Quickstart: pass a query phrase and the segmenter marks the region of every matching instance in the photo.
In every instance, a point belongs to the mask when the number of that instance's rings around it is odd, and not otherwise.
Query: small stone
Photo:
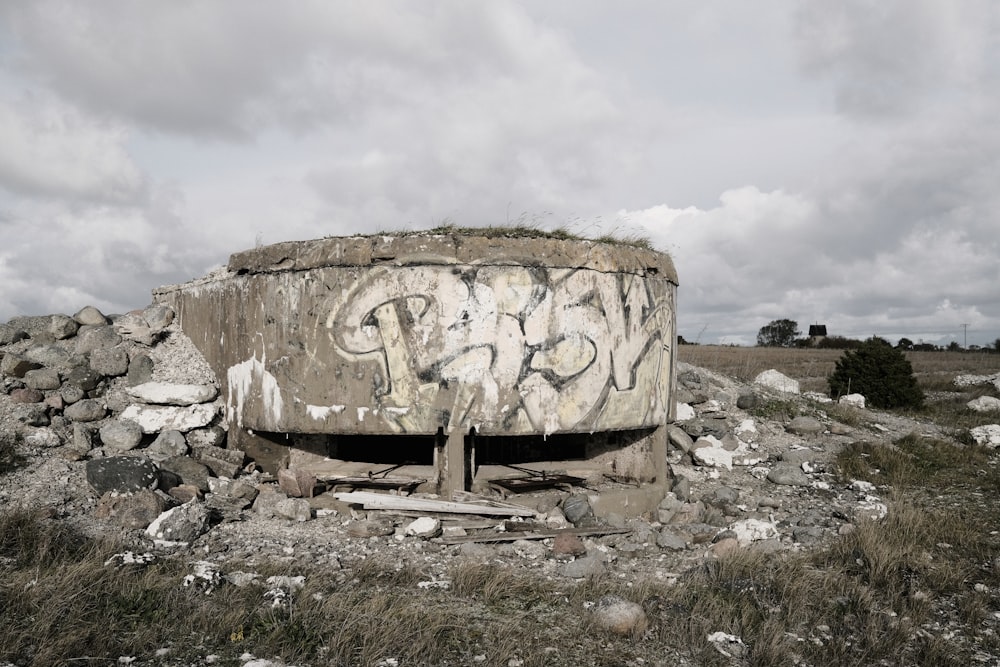
[[[418,537],[424,539],[428,539],[439,536],[442,530],[440,520],[432,517],[420,517],[407,525],[404,530],[404,535]]]
[[[93,441],[96,430],[93,425],[84,423],[74,423],[72,438],[69,444],[72,450],[86,456],[94,446]]]
[[[825,426],[820,422],[814,418],[805,416],[797,416],[784,428],[789,432],[798,435],[813,435],[821,433],[825,430]]]
[[[109,320],[100,310],[92,306],[86,306],[73,315],[73,319],[81,325],[99,326],[108,324]]]
[[[677,476],[674,480],[672,491],[678,500],[685,502],[689,501],[691,496],[691,488],[690,481],[687,477],[681,476]]]
[[[113,347],[101,348],[93,350],[90,355],[90,366],[92,370],[102,375],[110,377],[115,377],[127,374],[129,363],[128,356],[124,348],[120,346]]]
[[[71,369],[67,374],[65,380],[67,384],[74,385],[86,392],[96,389],[102,380],[102,376],[88,366],[79,366]]]
[[[162,431],[151,444],[146,448],[145,453],[150,459],[159,462],[177,456],[182,456],[188,452],[188,446],[184,436],[181,432],[174,430]]]
[[[576,557],[585,555],[588,552],[582,540],[579,536],[568,533],[560,533],[554,539],[551,549],[553,555],[557,557],[566,556],[571,556]]]
[[[767,480],[777,485],[792,486],[808,486],[810,483],[810,479],[797,465],[784,463],[778,465],[771,469],[767,475]]]
[[[72,404],[79,401],[85,397],[85,391],[79,386],[71,384],[65,384],[60,390],[59,394],[66,404]]]
[[[731,555],[740,549],[740,543],[735,537],[725,537],[712,544],[709,548],[709,553],[712,557],[721,558]]]
[[[40,368],[32,370],[26,372],[24,376],[25,385],[30,388],[44,391],[58,389],[61,385],[61,380],[57,370],[48,368]]]
[[[678,551],[685,550],[687,546],[686,540],[680,535],[671,530],[664,528],[658,534],[656,540],[657,546],[664,550]]]
[[[578,525],[586,519],[593,516],[593,511],[587,496],[582,494],[571,494],[564,499],[562,506],[563,513],[568,521],[574,525]]]
[[[353,537],[366,538],[387,536],[393,534],[395,530],[392,524],[388,521],[372,520],[360,520],[351,522],[347,528],[347,534]]]
[[[189,484],[180,484],[170,487],[167,491],[168,495],[181,503],[186,503],[203,497],[201,490],[196,486]]]
[[[194,429],[185,434],[188,444],[195,449],[207,447],[221,447],[226,439],[226,431],[222,428],[218,426],[208,426],[210,427]]]
[[[773,538],[779,535],[776,525],[772,522],[765,521],[758,519],[744,519],[731,524],[730,529],[734,534],[739,543],[744,545],[749,543]]]
[[[289,497],[313,497],[315,487],[317,482],[316,477],[304,470],[297,468],[292,469],[278,469],[277,478],[279,486]]]
[[[138,446],[143,436],[141,428],[133,422],[126,420],[112,421],[102,426],[99,430],[100,438],[107,453],[118,454],[131,450]]]
[[[40,391],[36,389],[26,388],[19,388],[10,392],[10,400],[14,403],[28,404],[29,403],[41,403],[44,399],[44,394]]]
[[[160,514],[149,526],[145,532],[148,536],[159,542],[169,544],[185,544],[191,542],[209,529],[209,510],[203,503],[195,501],[174,508]]]
[[[837,435],[841,436],[853,434],[853,429],[844,424],[838,422],[834,422],[829,425],[829,430],[832,435]]]
[[[685,453],[690,451],[694,443],[691,437],[682,429],[674,424],[667,425],[667,435],[671,444]]]
[[[597,626],[616,634],[637,637],[645,633],[648,628],[648,619],[641,605],[623,599],[612,594],[601,598],[592,610],[592,619]]]
[[[732,464],[733,456],[731,452],[724,448],[723,443],[714,436],[708,435],[697,438],[691,450],[691,456],[695,463],[704,466],[716,468],[724,468],[728,470],[732,470]]]
[[[576,579],[602,575],[606,571],[607,567],[604,554],[588,554],[588,555],[563,564],[557,572],[562,576]]]
[[[705,514],[705,505],[700,501],[693,503],[686,503],[677,509],[670,520],[670,524],[675,525],[691,524],[701,522]]]
[[[150,382],[152,379],[154,364],[153,360],[146,354],[137,354],[130,362],[126,377],[128,386],[132,387]]]
[[[50,428],[43,427],[37,428],[27,428],[22,431],[24,443],[30,447],[43,448],[52,448],[59,447],[62,443],[58,434]]]
[[[106,408],[102,402],[94,399],[84,399],[66,407],[63,414],[70,420],[76,422],[90,422],[102,419],[106,413]]]
[[[865,409],[866,405],[866,398],[861,394],[856,393],[854,394],[849,394],[842,396],[838,399],[838,404],[845,405],[861,409]]]
[[[10,416],[16,421],[29,426],[41,427],[48,426],[51,422],[48,415],[47,406],[43,403],[12,403],[10,407]]]
[[[166,508],[166,504],[161,496],[149,489],[144,489],[134,493],[121,494],[114,492],[109,492],[102,495],[95,510],[95,518],[110,519],[119,525],[131,529],[146,529]]]
[[[202,464],[187,456],[176,456],[163,461],[158,465],[164,470],[173,473],[179,477],[183,483],[195,486],[203,493],[209,491],[208,480],[210,473],[208,468]]]

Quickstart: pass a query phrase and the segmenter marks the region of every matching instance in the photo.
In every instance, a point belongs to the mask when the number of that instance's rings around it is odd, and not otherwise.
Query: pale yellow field
[[[682,345],[677,348],[680,361],[715,371],[745,381],[750,381],[763,370],[774,369],[800,381],[802,391],[824,391],[828,390],[826,377],[834,371],[835,363],[843,354],[843,350],[699,345]],[[1000,353],[972,352],[907,352],[906,355],[922,388],[931,391],[946,390],[954,376],[962,374],[990,374],[1000,372]]]

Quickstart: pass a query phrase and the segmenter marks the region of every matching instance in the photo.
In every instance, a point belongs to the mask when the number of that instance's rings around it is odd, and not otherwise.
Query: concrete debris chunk
[[[183,432],[206,426],[211,423],[218,413],[218,407],[214,404],[199,404],[187,406],[155,406],[132,404],[122,412],[121,418],[132,420],[139,424],[144,433],[158,433],[165,430],[175,430]]]
[[[753,384],[762,386],[778,392],[790,394],[800,394],[799,382],[785,375],[774,369],[770,369],[761,373],[755,377]]]
[[[149,404],[173,406],[189,406],[214,400],[218,394],[218,389],[212,385],[177,384],[162,382],[148,382],[127,388],[127,392],[129,396],[136,400]]]

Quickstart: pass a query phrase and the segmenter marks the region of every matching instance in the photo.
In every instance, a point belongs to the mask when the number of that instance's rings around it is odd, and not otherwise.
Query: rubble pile
[[[419,494],[402,501],[365,506],[371,493],[335,493],[296,469],[265,475],[243,452],[227,447],[218,383],[165,306],[154,306],[111,318],[88,306],[76,314],[16,318],[0,326],[0,437],[15,443],[21,462],[0,476],[0,501],[5,507],[28,506],[97,534],[116,532],[139,550],[158,549],[173,553],[198,552],[198,559],[227,571],[274,559],[342,569],[374,554],[407,562],[418,560],[436,582],[457,557],[524,566],[554,577],[579,578],[611,571],[629,577],[674,577],[698,563],[742,548],[773,552],[801,548],[854,529],[857,522],[884,517],[883,490],[861,481],[839,479],[834,461],[840,449],[857,440],[889,442],[912,432],[939,437],[938,427],[864,409],[863,396],[844,397],[853,427],[836,420],[825,396],[799,394],[797,382],[771,370],[750,385],[681,363],[678,367],[678,420],[668,426],[671,478],[668,493],[655,512],[639,518],[594,514],[601,488],[590,479],[573,488],[551,488],[500,498],[469,497],[440,499]],[[794,419],[775,407],[795,405]]]

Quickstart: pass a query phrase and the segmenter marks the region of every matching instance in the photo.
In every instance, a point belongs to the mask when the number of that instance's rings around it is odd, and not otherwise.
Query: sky
[[[1000,4],[988,0],[684,1],[524,0],[388,2],[220,0],[116,3],[74,0],[0,0],[0,322],[20,314],[73,313],[88,304],[114,314],[149,304],[154,287],[199,278],[240,250],[282,241],[435,227],[528,224],[590,236],[643,236],[673,257],[679,275],[678,330],[688,342],[754,344],[759,328],[778,318],[826,325],[830,334],[987,346],[1000,337]]]

